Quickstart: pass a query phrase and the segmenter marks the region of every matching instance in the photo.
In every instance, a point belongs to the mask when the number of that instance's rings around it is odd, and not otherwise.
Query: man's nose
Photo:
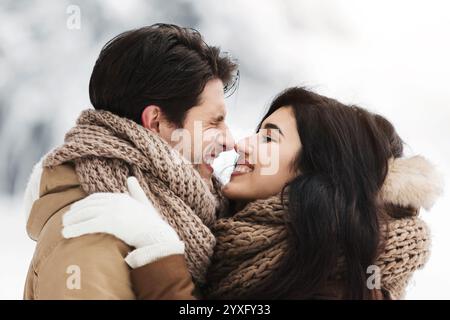
[[[220,135],[219,140],[219,144],[220,144],[222,148],[221,152],[226,151],[233,150],[231,149],[235,148],[235,141],[233,136],[227,126]]]

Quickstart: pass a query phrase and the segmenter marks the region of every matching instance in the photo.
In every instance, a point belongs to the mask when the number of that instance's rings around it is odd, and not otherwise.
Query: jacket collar
[[[86,193],[82,189],[80,185],[75,171],[73,165],[69,164],[65,164],[54,167],[43,167],[39,162],[34,168],[27,187],[25,197],[25,207],[27,211],[27,232],[31,239],[36,241],[45,225],[52,216],[65,207],[85,197]]]

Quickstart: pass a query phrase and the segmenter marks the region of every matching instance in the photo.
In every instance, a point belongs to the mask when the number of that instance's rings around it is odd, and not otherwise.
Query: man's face
[[[234,140],[225,122],[226,112],[222,81],[218,79],[209,80],[200,96],[199,104],[188,110],[184,121],[182,130],[177,129],[170,132],[170,140],[166,139],[175,149],[179,151],[192,162],[204,179],[209,182],[213,174],[212,162],[221,152],[233,149],[234,145]]]

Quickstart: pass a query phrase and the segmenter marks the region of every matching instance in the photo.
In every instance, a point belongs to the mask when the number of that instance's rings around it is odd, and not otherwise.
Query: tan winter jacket
[[[134,249],[113,236],[105,234],[93,234],[65,240],[62,236],[62,217],[71,204],[87,196],[80,186],[73,165],[65,164],[51,169],[44,168],[40,177],[38,199],[33,202],[27,224],[27,234],[37,243],[33,258],[30,264],[25,286],[24,299],[193,299],[193,284],[187,269],[183,255],[175,255],[164,258],[141,268],[131,270],[123,258]]]

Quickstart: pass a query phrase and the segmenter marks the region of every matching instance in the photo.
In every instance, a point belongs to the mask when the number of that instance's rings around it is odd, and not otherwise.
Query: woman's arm
[[[93,194],[75,203],[63,217],[63,235],[66,239],[94,233],[105,233],[113,235],[135,249],[128,254],[125,260],[131,268],[130,277],[137,299],[195,299],[193,293],[194,286],[184,258],[184,244],[173,229],[160,215],[150,202],[134,177],[130,177],[127,182],[128,184],[129,194],[111,193],[99,193]]]

